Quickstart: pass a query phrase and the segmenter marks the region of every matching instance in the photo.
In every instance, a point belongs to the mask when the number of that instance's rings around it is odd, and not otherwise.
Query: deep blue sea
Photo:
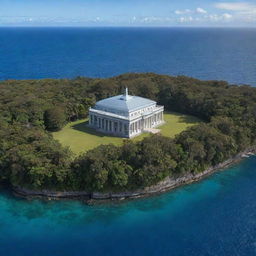
[[[6,79],[71,78],[78,76],[101,77],[108,77],[127,72],[154,72],[162,74],[193,76],[202,79],[211,79],[226,80],[232,83],[256,85],[256,29],[250,28],[244,29],[196,28],[0,28],[0,80]]]
[[[97,206],[87,206],[81,202],[59,201],[44,202],[39,200],[29,201],[15,198],[6,192],[0,193],[0,255],[17,256],[73,256],[88,255],[135,256],[139,255],[156,256],[162,255],[183,256],[256,256],[256,157],[252,157],[225,171],[216,173],[203,181],[182,187],[171,192],[150,198],[118,204]]]

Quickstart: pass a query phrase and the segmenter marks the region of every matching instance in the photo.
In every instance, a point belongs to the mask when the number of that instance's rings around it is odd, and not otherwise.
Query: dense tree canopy
[[[11,80],[0,82],[0,180],[15,185],[38,189],[80,190],[93,191],[110,191],[130,190],[155,184],[169,175],[178,176],[188,173],[201,172],[206,168],[217,164],[251,146],[256,144],[256,89],[246,85],[241,86],[231,85],[223,81],[204,81],[182,76],[174,77],[147,73],[145,74],[124,74],[120,76],[106,79],[94,79],[78,77],[72,80],[64,79],[56,80],[52,79],[34,80]],[[125,140],[122,146],[103,145],[75,158],[69,149],[62,147],[51,135],[50,131],[58,130],[62,128],[66,122],[86,117],[90,106],[100,99],[121,93],[124,87],[129,87],[130,93],[153,99],[164,105],[165,109],[194,115],[200,118],[206,122],[190,128],[180,134],[173,139],[157,135],[152,135],[139,142]]]
[[[52,131],[57,131],[61,129],[64,125],[66,121],[66,117],[63,108],[59,107],[54,107],[47,109],[44,113],[44,123],[47,130]]]

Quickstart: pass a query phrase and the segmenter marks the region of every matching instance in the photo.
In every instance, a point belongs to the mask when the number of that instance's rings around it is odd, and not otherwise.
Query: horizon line
[[[255,30],[256,26],[256,25],[250,26],[241,25],[241,26],[234,25],[228,26],[211,26],[205,25],[200,26],[186,25],[181,25],[161,26],[138,26],[122,25],[118,26],[114,25],[94,26],[88,25],[60,25],[62,26],[56,25],[9,25],[0,25],[0,28],[254,28]]]

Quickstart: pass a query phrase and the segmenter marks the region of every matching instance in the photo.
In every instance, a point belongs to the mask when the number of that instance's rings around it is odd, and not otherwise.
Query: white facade
[[[140,97],[128,95],[128,91],[126,88],[124,95],[120,95],[105,99],[100,101],[96,103],[94,107],[90,108],[89,113],[89,126],[103,133],[110,134],[114,136],[130,138],[138,135],[144,132],[148,131],[148,129],[155,128],[163,124],[164,122],[163,114],[164,108],[163,106],[158,106],[155,101],[154,101]]]

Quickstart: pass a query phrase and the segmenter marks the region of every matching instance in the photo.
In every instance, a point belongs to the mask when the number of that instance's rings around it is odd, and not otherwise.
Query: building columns
[[[164,120],[163,111],[159,111],[148,116],[140,117],[140,119],[130,121],[116,118],[115,117],[98,115],[97,113],[89,113],[89,125],[106,133],[113,134],[117,136],[124,137],[128,137],[126,136],[132,137],[139,134],[143,132],[144,129],[148,129],[153,128],[161,124]]]

